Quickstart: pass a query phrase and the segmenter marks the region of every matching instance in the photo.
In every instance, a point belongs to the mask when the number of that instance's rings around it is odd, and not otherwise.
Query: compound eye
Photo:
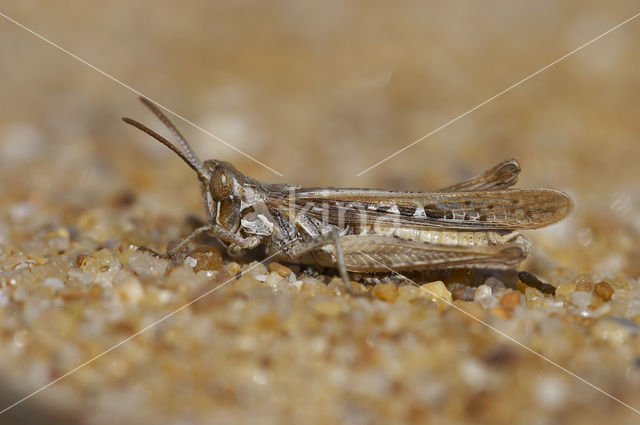
[[[215,167],[212,172],[209,185],[211,194],[214,201],[218,202],[228,197],[233,191],[234,186],[233,177],[229,171],[221,167]]]

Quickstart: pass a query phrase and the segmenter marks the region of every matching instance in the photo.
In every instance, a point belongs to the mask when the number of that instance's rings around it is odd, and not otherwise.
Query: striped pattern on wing
[[[296,191],[291,198],[285,197],[277,200],[281,208],[288,209],[295,214],[303,213],[320,220],[340,227],[369,225],[374,223],[401,226],[471,230],[502,230],[535,229],[555,223],[569,214],[572,208],[572,202],[565,193],[549,189],[522,189],[475,191],[435,192],[399,192],[373,189],[305,188]]]

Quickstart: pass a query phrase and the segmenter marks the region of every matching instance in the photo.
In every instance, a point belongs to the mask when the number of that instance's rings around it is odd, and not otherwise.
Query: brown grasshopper
[[[385,273],[390,271],[437,270],[460,268],[505,270],[515,268],[531,252],[532,243],[517,231],[524,229],[535,229],[555,223],[569,214],[573,204],[567,194],[552,189],[512,189],[521,170],[516,158],[504,161],[482,174],[452,186],[429,192],[406,192],[372,189],[323,187],[305,188],[291,184],[266,184],[242,174],[230,163],[217,160],[201,161],[182,135],[163,113],[149,100],[141,98],[142,102],[168,127],[185,151],[180,150],[173,144],[147,127],[129,118],[122,118],[125,122],[136,127],[174,151],[198,176],[208,223],[197,229],[168,252],[173,259],[195,238],[205,233],[215,237],[232,249],[247,250],[263,244],[267,253],[282,261],[337,268],[348,289],[348,272]]]

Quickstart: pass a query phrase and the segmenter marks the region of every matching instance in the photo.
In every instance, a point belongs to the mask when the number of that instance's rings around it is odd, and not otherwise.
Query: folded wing
[[[444,192],[401,192],[367,189],[311,188],[298,190],[291,196],[278,199],[279,207],[296,214],[302,213],[340,227],[377,223],[404,226],[469,230],[501,230],[534,229],[546,226],[557,222],[569,214],[572,209],[572,202],[566,193],[548,189],[479,190]]]

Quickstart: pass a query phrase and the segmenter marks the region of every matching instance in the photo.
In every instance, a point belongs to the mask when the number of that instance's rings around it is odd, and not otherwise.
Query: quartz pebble
[[[43,281],[43,285],[55,291],[55,290],[64,289],[65,287],[64,283],[61,279],[52,277],[54,278],[47,278]]]
[[[456,299],[466,301],[472,301],[474,300],[475,292],[471,287],[464,285],[462,285],[452,291],[452,295],[453,299]]]
[[[509,312],[501,306],[499,305],[495,305],[497,306],[484,307],[487,308],[492,315],[493,316],[500,319],[508,319],[509,317]]]
[[[265,275],[269,272],[267,268],[264,264],[257,261],[253,261],[243,268],[244,272],[244,273],[253,276]]]
[[[506,293],[502,296],[500,300],[500,304],[504,309],[508,311],[512,311],[515,307],[521,303],[521,296],[519,292],[515,291],[511,291]]]
[[[610,284],[606,281],[602,281],[595,284],[594,289],[595,293],[604,301],[609,301],[613,295],[614,291]]]
[[[499,302],[497,297],[492,295],[490,295],[480,299],[478,302],[483,308],[487,309],[492,308],[497,306]]]
[[[597,318],[602,317],[608,315],[611,311],[611,304],[609,303],[603,303],[595,309],[593,313],[593,317]]]
[[[279,288],[283,282],[283,278],[278,273],[274,273],[272,272],[267,275],[265,280],[264,281],[265,285],[274,289]]]
[[[48,239],[48,244],[50,248],[58,252],[62,252],[69,248],[70,244],[70,234],[67,228],[60,228],[50,233],[45,237]]]
[[[575,280],[576,286],[576,291],[579,291],[588,292],[592,291],[594,286],[591,277],[588,275],[581,275]]]
[[[498,305],[498,299],[492,294],[493,290],[489,285],[484,284],[477,287],[474,296],[474,301],[481,305],[483,308],[488,309],[494,307]]]
[[[492,289],[490,286],[486,285],[482,285],[478,286],[475,291],[474,300],[476,302],[485,297],[493,295],[492,294]]]
[[[92,255],[83,253],[78,253],[75,258],[75,259],[74,263],[76,267],[82,267],[86,265],[90,259],[95,258]]]
[[[636,319],[640,321],[640,296],[630,300],[627,306],[626,313],[627,316]]]
[[[529,287],[525,288],[525,296],[527,305],[530,309],[537,308],[545,308],[548,306],[545,298],[541,292],[537,289]]]
[[[128,258],[129,266],[140,276],[159,276],[165,273],[168,265],[168,261],[163,259],[157,258],[150,253],[142,251],[132,251]]]
[[[555,410],[561,407],[564,403],[567,396],[567,386],[561,378],[555,375],[542,375],[535,381],[533,389],[536,399],[543,409],[550,410]]]
[[[195,263],[192,267],[196,273],[203,270],[208,270],[217,271],[221,269],[223,265],[222,257],[218,250],[212,247],[204,246],[191,252],[189,257],[195,261]]]
[[[189,267],[194,268],[198,263],[197,259],[196,259],[189,256],[184,259],[184,264],[188,266]]]
[[[227,264],[226,269],[231,273],[234,275],[236,275],[242,272],[242,266],[236,262],[231,262]]]
[[[562,282],[556,289],[556,295],[560,297],[567,298],[568,298],[571,293],[575,291],[577,286],[575,282]]]
[[[579,308],[587,308],[591,304],[592,300],[592,294],[589,292],[577,291],[570,294],[570,302],[575,306]]]
[[[591,328],[591,334],[596,338],[604,340],[614,345],[622,345],[633,335],[638,334],[638,325],[627,319],[606,317],[597,321]]]
[[[131,304],[135,304],[139,303],[144,296],[144,290],[140,282],[136,277],[130,276],[123,281],[117,284],[117,293],[120,300],[127,303]]]
[[[402,301],[410,302],[421,298],[425,296],[424,290],[421,288],[412,284],[403,284],[398,289],[398,296],[397,300]]]
[[[500,280],[494,277],[489,277],[489,278],[485,280],[484,285],[485,285],[489,286],[492,290],[492,294],[497,292],[498,290],[502,289],[506,288],[505,287],[504,283]]]
[[[420,285],[420,288],[425,291],[431,296],[432,300],[436,302],[441,307],[448,305],[452,302],[452,296],[442,281],[436,281]]]
[[[334,298],[322,298],[317,300],[313,304],[313,310],[318,314],[330,318],[336,318],[344,312],[344,307],[343,303],[338,300]]]
[[[268,267],[270,271],[275,272],[281,276],[283,277],[287,277],[292,273],[291,269],[281,264],[276,262],[271,262]]]
[[[379,283],[374,286],[372,293],[378,298],[384,301],[392,302],[396,300],[398,296],[398,288],[395,284],[389,283]]]

